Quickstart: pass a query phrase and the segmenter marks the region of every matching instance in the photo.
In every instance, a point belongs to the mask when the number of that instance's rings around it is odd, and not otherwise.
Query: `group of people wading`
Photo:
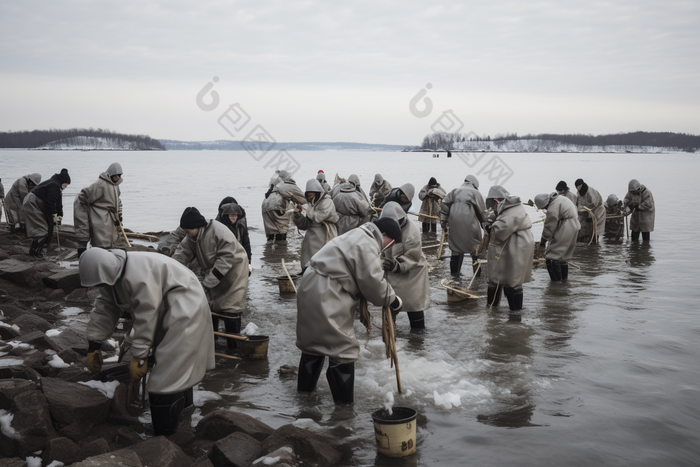
[[[462,185],[447,192],[433,176],[417,195],[421,203],[419,213],[410,212],[416,188],[408,182],[395,188],[377,173],[367,196],[356,173],[329,184],[323,171],[307,181],[303,192],[289,173],[282,170],[273,175],[261,206],[267,242],[285,242],[291,225],[305,233],[301,246],[302,277],[297,289],[297,346],[302,352],[298,372],[298,391],[314,391],[327,356],[329,361],[326,377],[336,403],[354,402],[354,362],[359,358],[359,344],[354,333],[355,316],[369,303],[390,309],[394,320],[400,311],[406,311],[412,331],[425,329],[425,311],[430,305],[428,266],[422,247],[421,231],[430,236],[439,224],[450,249],[450,272],[459,276],[465,254],[469,257],[476,275],[485,255],[488,278],[487,306],[499,306],[501,294],[506,295],[512,320],[520,320],[523,303],[523,284],[531,280],[535,244],[529,216],[520,198],[498,185],[490,187],[485,198],[480,192],[478,178],[468,174]],[[217,218],[206,220],[196,207],[185,207],[178,226],[157,246],[161,254],[125,249],[121,199],[122,167],[116,162],[75,197],[74,214],[81,284],[100,291],[87,327],[88,352],[87,368],[94,373],[102,369],[101,344],[110,337],[123,313],[132,318],[130,375],[135,382],[151,370],[147,386],[155,434],[173,434],[182,410],[193,403],[192,389],[214,365],[214,331],[222,320],[229,335],[241,332],[241,314],[245,311],[251,256],[246,213],[232,196],[220,201]],[[562,180],[553,193],[535,195],[534,206],[546,212],[540,243],[551,281],[567,281],[569,262],[577,241],[597,244],[601,235],[620,238],[624,219],[629,215],[632,239],[648,241],[654,226],[654,201],[649,189],[632,179],[623,202],[611,194],[604,204],[599,192],[578,178],[573,193]],[[29,255],[39,258],[63,216],[62,193],[71,180],[66,168],[42,183],[39,173],[19,177],[6,196],[0,183],[7,221],[13,233],[24,233],[33,239]],[[235,340],[227,339],[228,348],[236,348]],[[416,215],[418,223],[411,222],[408,215]]]

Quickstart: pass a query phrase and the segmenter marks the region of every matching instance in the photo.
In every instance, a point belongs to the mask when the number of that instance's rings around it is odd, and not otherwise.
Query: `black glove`
[[[440,223],[442,231],[447,231],[448,227],[448,225],[447,221],[441,221]]]
[[[398,271],[399,267],[398,263],[395,259],[391,258],[384,258],[382,266],[383,270],[390,272],[394,272]]]
[[[592,222],[592,218],[591,217],[587,217],[586,220],[587,223],[591,223]]]
[[[402,306],[402,301],[399,296],[395,296],[395,300],[390,304],[390,308],[392,312],[399,312]]]
[[[485,224],[483,227],[484,231],[489,234],[491,233],[492,228],[492,224]]]
[[[544,240],[541,240],[539,245],[541,249],[545,249],[546,247],[546,243],[548,243]]]

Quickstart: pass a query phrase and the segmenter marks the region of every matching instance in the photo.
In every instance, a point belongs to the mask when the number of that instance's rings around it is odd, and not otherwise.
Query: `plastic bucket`
[[[296,294],[293,284],[286,275],[278,278],[279,290],[280,294]],[[292,280],[296,280],[298,276],[291,276]]]
[[[375,411],[372,415],[378,452],[381,454],[392,457],[401,457],[410,455],[416,453],[416,423],[417,411],[411,408],[405,407],[393,407],[391,416],[388,410],[382,409]]]
[[[269,336],[255,335],[245,337],[249,337],[247,341],[239,340],[236,341],[238,346],[239,352],[241,356],[247,359],[266,359],[267,357],[269,340]]]

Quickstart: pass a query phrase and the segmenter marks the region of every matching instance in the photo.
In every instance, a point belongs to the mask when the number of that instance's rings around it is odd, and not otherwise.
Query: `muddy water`
[[[347,448],[344,465],[546,465],[697,465],[700,458],[700,343],[698,247],[694,241],[700,224],[692,203],[699,164],[694,155],[510,154],[500,155],[514,174],[504,186],[525,200],[552,189],[561,178],[572,184],[579,177],[606,196],[612,193],[623,198],[629,178],[637,178],[653,192],[657,206],[656,228],[650,244],[632,244],[629,240],[577,247],[568,285],[550,284],[546,270],[534,270],[533,281],[525,285],[523,323],[509,323],[505,309],[488,312],[483,299],[449,305],[439,280],[449,274],[447,261],[437,261],[434,249],[425,250],[431,268],[431,306],[426,312],[427,331],[411,334],[405,314],[398,317],[397,340],[403,394],[398,394],[394,370],[389,367],[378,330],[373,330],[365,345],[363,326],[355,325],[363,347],[356,367],[355,406],[335,408],[323,376],[316,394],[297,394],[295,378],[277,372],[282,365],[297,365],[300,353],[295,346],[296,300],[278,294],[277,278],[282,275],[281,258],[298,273],[301,235],[295,231],[286,245],[265,245],[260,206],[272,169],[240,152],[193,152],[139,153],[0,151],[1,174],[6,190],[18,176],[39,170],[45,178],[66,166],[74,179],[63,200],[70,219],[72,196],[115,160],[124,166],[123,200],[125,225],[136,232],[174,229],[185,206],[196,206],[209,218],[225,195],[233,195],[247,210],[253,248],[253,271],[244,323],[255,322],[261,334],[271,335],[268,361],[234,362],[217,358],[217,366],[199,387],[199,416],[223,406],[247,413],[275,427],[295,421],[340,437]],[[478,172],[490,155],[471,168],[458,158],[433,158],[428,154],[325,152],[293,153],[302,166],[295,178],[301,187],[322,168],[328,175],[358,173],[367,192],[376,171],[395,185],[412,182],[418,191],[432,175],[448,190],[458,186],[466,174]],[[388,392],[397,404],[418,409],[418,451],[415,457],[394,462],[376,456],[370,413],[384,405]],[[484,173],[479,176],[484,194],[492,183]],[[484,292],[487,278],[479,277],[473,287]],[[464,286],[472,277],[465,266],[461,281]],[[437,236],[426,235],[423,242],[434,243]],[[532,229],[539,240],[541,223]],[[374,324],[380,323],[374,308]]]

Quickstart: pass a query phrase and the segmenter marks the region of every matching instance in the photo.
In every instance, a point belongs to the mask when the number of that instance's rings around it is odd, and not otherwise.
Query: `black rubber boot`
[[[326,375],[334,400],[335,404],[350,404],[354,402],[354,362],[350,363],[342,364],[337,363],[331,360]]]
[[[650,232],[642,232],[642,238],[643,242],[647,242],[650,241]]]
[[[189,388],[183,392],[185,401],[184,404],[184,408],[187,408],[193,405],[193,388]]]
[[[33,256],[37,258],[43,258],[44,254],[43,256],[42,250],[47,241],[47,237],[46,237],[36,240],[36,244],[34,248]],[[31,255],[31,250],[30,253]]]
[[[561,261],[547,259],[546,264],[547,268],[551,281],[555,282],[559,282],[563,280],[561,266]]]
[[[407,312],[410,322],[410,327],[413,331],[413,329],[425,329],[425,325],[424,312],[422,311],[418,311],[416,312]]]
[[[514,321],[521,321],[521,314],[523,299],[523,292],[522,288],[504,288],[504,293],[508,301],[510,311],[509,314],[509,320]]]
[[[642,232],[636,231],[632,231],[631,236],[632,241],[638,241],[640,236],[640,233]]]
[[[311,392],[315,390],[319,378],[325,361],[325,356],[316,356],[303,353],[302,354],[299,365],[298,374],[298,383],[297,387],[298,391],[307,392]]]
[[[86,248],[80,247],[78,248],[77,249],[78,259],[80,258],[82,254],[86,251]]]
[[[273,234],[269,235],[267,235],[267,241],[270,242],[275,240],[275,235]]]
[[[569,270],[567,261],[558,261],[561,273],[561,280],[563,281],[567,281],[568,279],[568,270]]]
[[[161,395],[149,393],[150,406],[152,422],[155,436],[169,436],[176,432],[180,416],[185,406],[186,400],[185,391],[173,394]]]
[[[39,240],[35,238],[32,241],[31,246],[30,244],[29,254],[31,257],[35,257],[37,247]]]
[[[16,230],[15,228],[15,224],[11,223],[10,226],[10,234],[14,234]]]
[[[430,223],[426,222],[422,222],[422,232],[424,233],[428,233],[430,230]]]
[[[493,286],[489,285],[487,291],[487,306],[498,306],[500,302],[501,296],[502,287],[498,286]]]
[[[453,254],[450,258],[450,270],[452,275],[459,275],[461,270],[462,265],[464,256],[464,254]]]
[[[230,315],[233,317],[223,319],[225,325],[226,333],[231,334],[240,334],[241,328],[241,315],[238,313]],[[229,349],[234,349],[238,348],[236,339],[231,338],[227,338],[227,344]],[[223,314],[229,315],[227,312]]]

